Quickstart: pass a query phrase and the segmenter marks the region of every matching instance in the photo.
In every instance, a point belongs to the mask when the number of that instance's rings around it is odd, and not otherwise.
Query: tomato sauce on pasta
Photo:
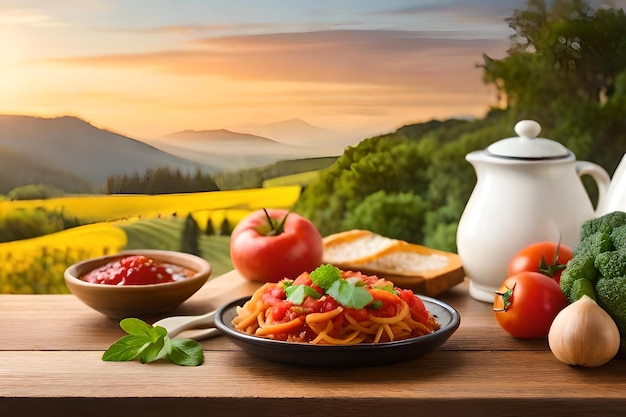
[[[359,287],[363,288],[371,295],[369,303],[360,309],[344,306],[312,281],[309,273],[305,272],[294,280],[283,280],[276,283],[267,283],[260,287],[244,305],[237,308],[237,315],[233,320],[233,324],[238,331],[261,337],[291,342],[330,345],[391,342],[429,334],[439,329],[440,325],[427,309],[422,301],[411,290],[398,288],[389,280],[353,271],[341,271],[341,279],[353,282],[360,279]],[[286,288],[293,285],[312,287],[318,294],[304,296],[299,302],[289,301]]]

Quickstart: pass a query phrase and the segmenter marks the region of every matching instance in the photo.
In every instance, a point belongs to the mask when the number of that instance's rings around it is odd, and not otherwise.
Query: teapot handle
[[[586,175],[590,175],[596,182],[598,189],[598,200],[595,211],[596,216],[603,214],[606,197],[610,183],[610,177],[604,168],[594,163],[586,161],[576,161],[576,170],[579,177]]]

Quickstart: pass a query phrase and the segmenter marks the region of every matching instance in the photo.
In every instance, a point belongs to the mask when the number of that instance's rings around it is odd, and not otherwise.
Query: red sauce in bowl
[[[111,285],[142,285],[172,282],[187,278],[195,274],[192,270],[176,265],[157,261],[142,255],[131,255],[109,263],[86,274],[80,279],[92,283]]]

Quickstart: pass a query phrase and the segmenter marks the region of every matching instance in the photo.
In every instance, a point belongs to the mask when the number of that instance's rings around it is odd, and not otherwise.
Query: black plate
[[[243,333],[234,329],[231,322],[236,315],[236,307],[244,304],[250,297],[245,297],[221,306],[217,311],[215,318],[215,325],[221,332],[250,355],[271,361],[305,366],[328,367],[345,367],[383,365],[401,362],[417,358],[438,348],[456,331],[460,324],[460,315],[454,308],[438,300],[428,297],[420,296],[426,307],[436,318],[442,328],[431,334],[399,341],[374,344],[333,345],[318,345],[271,340]]]

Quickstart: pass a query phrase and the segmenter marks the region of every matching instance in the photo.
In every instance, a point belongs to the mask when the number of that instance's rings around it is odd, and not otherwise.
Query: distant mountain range
[[[363,138],[359,135],[346,136],[346,134],[325,129],[312,125],[300,119],[289,119],[287,120],[266,124],[251,124],[238,126],[233,129],[236,131],[274,139],[279,142],[298,146],[315,147],[343,147],[353,144]]]
[[[194,172],[199,168],[204,172],[213,174],[223,171],[243,169],[270,164],[277,161],[322,156],[338,156],[349,143],[336,142],[332,133],[296,119],[271,125],[259,125],[248,129],[275,135],[271,138],[251,133],[240,133],[222,129],[199,131],[187,130],[166,135],[160,138],[141,141],[106,130],[97,128],[82,119],[68,116],[53,118],[13,115],[0,115],[0,193],[5,193],[17,186],[38,183],[53,185],[70,192],[85,192],[91,189],[104,189],[107,178],[117,175],[143,173],[146,169],[166,166],[186,172]]]
[[[325,156],[337,156],[342,154],[346,144],[334,142],[331,133],[296,119],[281,123],[257,126],[255,130],[272,136],[262,136],[257,134],[236,132],[224,129],[195,131],[187,130],[166,135],[160,138],[145,141],[153,146],[171,154],[197,162],[208,163],[222,171],[243,169],[255,166],[270,164],[280,160]]]
[[[78,177],[81,191],[89,183],[95,188],[103,188],[108,177],[117,175],[137,173],[141,174],[150,168],[166,166],[186,172],[194,172],[198,167],[208,172],[217,172],[211,165],[191,161],[165,152],[143,142],[108,131],[97,128],[82,120],[74,117],[43,118],[26,116],[0,115],[0,177],[5,187],[23,185],[38,182],[59,186],[67,191],[77,191],[67,189],[67,178]],[[22,159],[20,164],[15,163],[16,158]],[[10,170],[6,166],[13,166]],[[63,184],[51,184],[59,182]]]

